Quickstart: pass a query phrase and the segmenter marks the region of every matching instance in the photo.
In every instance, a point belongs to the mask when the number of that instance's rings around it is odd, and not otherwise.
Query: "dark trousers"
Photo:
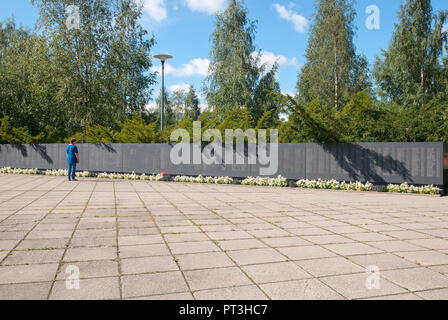
[[[68,179],[70,180],[74,180],[76,177],[76,165],[78,164],[74,163],[69,163],[68,166]]]

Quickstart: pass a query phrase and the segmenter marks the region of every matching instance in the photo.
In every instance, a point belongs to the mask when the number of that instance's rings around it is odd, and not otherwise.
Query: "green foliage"
[[[215,29],[211,37],[212,47],[210,54],[211,63],[209,69],[209,75],[206,79],[207,86],[206,90],[206,97],[209,105],[215,108],[219,108],[218,117],[222,120],[226,112],[237,106],[243,106],[249,109],[253,117],[257,120],[261,117],[265,109],[272,107],[272,103],[269,99],[268,91],[278,91],[279,86],[275,79],[275,75],[277,71],[277,65],[270,70],[266,70],[266,65],[260,65],[260,54],[256,50],[254,42],[256,27],[256,21],[250,21],[243,0],[231,0],[226,10],[222,13],[216,14]]]
[[[390,120],[394,118],[392,113],[384,110],[377,110],[375,107],[375,103],[370,94],[364,91],[352,95],[350,100],[337,116],[340,124],[340,129],[344,136],[343,140],[347,142],[372,142],[383,141],[388,138],[386,134],[388,125],[390,125]]]
[[[93,125],[86,128],[85,132],[75,134],[74,137],[79,142],[91,143],[96,144],[105,144],[118,142],[115,136],[116,133],[100,125]],[[69,137],[64,141],[69,143],[72,137]]]
[[[401,7],[399,14],[399,21],[388,50],[382,52],[383,58],[377,57],[374,70],[375,77],[379,86],[379,94],[389,101],[407,107],[414,105],[420,106],[430,101],[444,88],[440,86],[446,83],[446,67],[442,70],[441,60],[443,52],[443,44],[447,34],[442,32],[443,26],[447,18],[448,11],[444,10],[437,14],[433,12],[430,0],[407,0]]]
[[[30,134],[29,130],[26,126],[22,127],[12,127],[8,117],[0,118],[0,144],[33,144],[45,139],[45,135],[46,134],[42,133],[36,136]]]
[[[254,127],[254,124],[252,116],[248,108],[246,107],[236,107],[232,109],[225,112],[224,120],[215,127],[223,133],[226,129],[241,129],[244,131]]]
[[[0,143],[15,144],[60,143],[75,137],[81,142],[101,144],[114,143],[168,143],[173,129],[186,129],[193,138],[193,121],[201,121],[201,130],[218,129],[223,133],[227,129],[278,129],[280,142],[448,141],[448,80],[447,33],[442,31],[448,11],[433,12],[429,0],[408,0],[402,5],[398,23],[389,48],[376,63],[374,73],[378,86],[378,97],[373,96],[367,62],[363,56],[357,54],[353,44],[355,11],[350,0],[318,0],[306,55],[307,59],[298,80],[298,93],[296,97],[282,95],[276,78],[278,65],[269,69],[260,63],[260,53],[254,45],[256,22],[249,19],[243,0],[230,0],[228,8],[216,16],[215,29],[212,35],[210,74],[206,79],[206,98],[210,108],[201,113],[199,99],[193,86],[188,90],[165,94],[165,117],[164,130],[160,132],[160,108],[162,96],[157,96],[155,110],[145,109],[152,95],[151,87],[155,82],[150,55],[154,40],[138,23],[143,8],[130,0],[80,0],[81,26],[80,30],[68,30],[65,23],[67,6],[74,3],[70,0],[35,0],[40,15],[38,32],[16,26],[12,19],[0,23]]]
[[[174,108],[175,106],[173,101],[172,98],[169,93],[165,90],[164,93],[164,127],[169,127],[174,125],[176,121],[176,114]],[[157,110],[156,108],[157,116],[157,120],[160,124],[161,120],[161,116],[160,112],[162,103],[162,93],[161,91],[158,97],[157,96],[156,102]]]
[[[149,88],[154,82],[154,74],[150,72],[151,65],[150,50],[154,43],[154,38],[146,39],[147,31],[142,28],[138,21],[142,13],[142,7],[129,0],[114,1],[102,0],[88,0],[76,2],[80,15],[80,29],[69,29],[66,25],[66,8],[73,4],[73,0],[35,0],[31,2],[39,8],[39,25],[46,36],[45,42],[48,46],[44,52],[51,63],[43,71],[47,76],[54,79],[54,89],[49,91],[52,98],[51,104],[57,111],[57,116],[62,118],[66,128],[70,132],[85,130],[87,126],[99,125],[112,126],[116,120],[122,120],[136,112],[141,112],[149,100],[151,92]]]
[[[354,22],[356,16],[353,3],[346,0],[316,0],[315,6],[317,11],[315,15],[306,52],[307,61],[301,71],[297,85],[300,101],[303,105],[309,103],[315,99],[319,99],[323,104],[329,108],[333,107],[339,109],[348,102],[352,94],[371,87],[367,61],[365,57],[356,54],[353,40],[355,27]]]
[[[184,118],[186,118],[192,121],[196,121],[201,115],[201,111],[199,105],[199,100],[198,96],[197,96],[194,88],[193,85],[191,85],[187,94],[184,101],[184,105],[185,111]]]
[[[120,124],[121,130],[116,136],[116,140],[121,143],[156,143],[160,142],[160,133],[158,129],[158,121],[147,125],[140,115],[134,115],[132,119],[129,119]]]

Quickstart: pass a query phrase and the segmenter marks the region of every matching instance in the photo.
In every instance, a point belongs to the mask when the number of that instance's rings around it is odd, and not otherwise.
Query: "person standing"
[[[76,166],[78,162],[79,164],[79,154],[78,149],[76,145],[77,140],[73,138],[70,143],[67,147],[66,149],[68,166],[68,180],[71,181],[78,181],[76,178]]]

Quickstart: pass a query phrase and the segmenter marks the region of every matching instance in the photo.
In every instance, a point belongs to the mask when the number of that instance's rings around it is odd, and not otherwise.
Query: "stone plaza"
[[[225,299],[275,300],[330,299],[448,299],[448,197],[408,195],[371,192],[353,192],[241,186],[88,179],[70,183],[65,177],[52,177],[36,175],[0,175],[0,299],[150,299],[154,300]]]

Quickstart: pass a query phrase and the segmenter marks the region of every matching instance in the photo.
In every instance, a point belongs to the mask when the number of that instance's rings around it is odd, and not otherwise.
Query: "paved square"
[[[79,182],[69,182],[63,177],[0,175],[0,299],[143,299],[153,300],[190,299],[261,299],[448,299],[448,198],[377,193],[366,193],[225,185],[209,185],[84,179]]]

